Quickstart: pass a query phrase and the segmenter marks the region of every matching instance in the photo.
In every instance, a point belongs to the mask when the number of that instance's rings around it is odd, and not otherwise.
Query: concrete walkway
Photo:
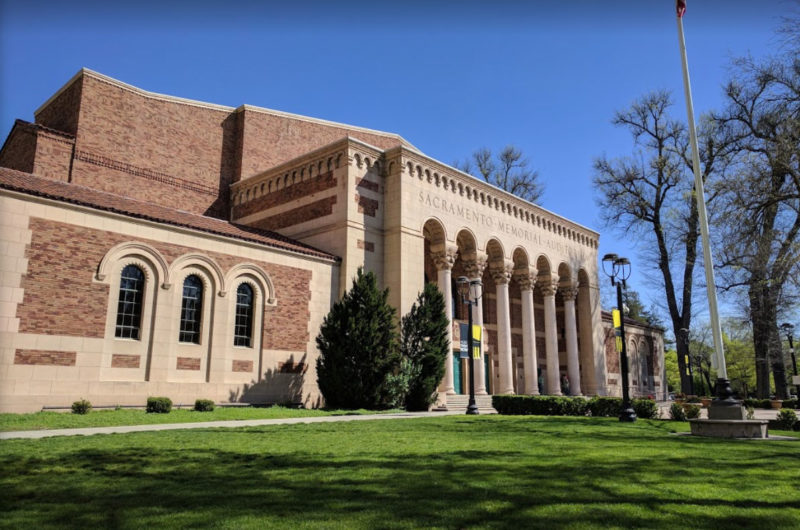
[[[142,432],[172,430],[213,428],[230,428],[256,426],[317,423],[351,421],[363,421],[387,419],[399,419],[429,417],[449,415],[463,415],[465,411],[416,412],[377,414],[327,416],[293,418],[248,420],[235,420],[183,423],[159,424],[63,429],[0,432],[0,440],[15,439],[35,439],[58,436],[66,436]]]

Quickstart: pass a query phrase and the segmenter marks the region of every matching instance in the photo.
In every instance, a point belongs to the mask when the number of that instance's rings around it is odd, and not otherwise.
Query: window
[[[139,339],[142,309],[142,302],[144,283],[144,273],[137,265],[127,265],[122,269],[120,280],[119,297],[116,324],[115,337],[120,338]]]
[[[185,280],[183,286],[179,340],[181,342],[200,344],[200,331],[202,315],[203,284],[201,279],[195,275],[190,275]]]
[[[234,346],[251,347],[252,331],[253,309],[253,290],[251,286],[243,282],[237,289],[237,294],[234,329]]]

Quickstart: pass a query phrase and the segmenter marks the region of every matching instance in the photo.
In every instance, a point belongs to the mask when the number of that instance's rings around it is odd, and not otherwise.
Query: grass
[[[0,444],[0,480],[2,511],[0,528],[52,527],[315,528],[796,528],[800,527],[800,441],[735,441],[670,435],[671,430],[688,428],[686,424],[644,420],[625,425],[612,418],[452,416],[431,418],[140,433],[5,441]]]
[[[23,414],[0,413],[0,432],[13,431],[134,425],[201,422],[235,420],[270,419],[375,413],[374,411],[358,410],[339,410],[299,409],[274,406],[269,408],[246,407],[218,407],[209,412],[198,412],[188,409],[173,409],[170,413],[164,414],[147,413],[143,410],[130,409],[110,410],[94,410],[84,415],[61,412],[45,411]],[[398,409],[384,412],[400,412]]]

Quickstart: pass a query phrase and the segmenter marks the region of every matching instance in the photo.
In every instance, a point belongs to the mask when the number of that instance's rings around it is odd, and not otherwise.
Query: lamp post
[[[784,323],[779,327],[786,333],[789,344],[789,349],[791,356],[793,367],[794,382],[796,389],[796,394],[800,399],[800,382],[798,382],[798,375],[796,359],[793,344],[793,335],[794,325],[790,323]]]
[[[480,279],[469,280],[467,277],[462,276],[457,279],[457,289],[463,303],[468,305],[468,347],[469,369],[470,374],[469,379],[469,400],[466,414],[471,415],[475,415],[479,414],[478,408],[475,401],[475,392],[473,342],[473,306],[478,304],[480,296],[470,298],[470,291],[479,288],[482,284]]]
[[[632,407],[629,395],[629,373],[625,335],[622,289],[626,287],[625,283],[631,272],[631,268],[630,261],[624,257],[620,257],[616,254],[606,254],[602,260],[604,273],[611,279],[612,286],[615,286],[617,291],[617,305],[620,312],[621,362],[623,400],[622,405],[622,411],[618,421],[631,422],[636,421],[636,414]]]

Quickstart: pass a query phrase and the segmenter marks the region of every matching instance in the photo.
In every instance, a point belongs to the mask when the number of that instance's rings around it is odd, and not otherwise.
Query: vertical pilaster
[[[447,335],[448,353],[445,362],[445,376],[442,386],[442,390],[448,394],[455,394],[452,355],[452,291],[451,272],[456,257],[457,247],[448,247],[443,250],[432,253],[432,257],[437,268],[438,286],[444,297],[445,307],[448,322]]]
[[[575,302],[578,292],[577,287],[572,285],[559,288],[564,301],[566,345],[567,352],[568,374],[570,390],[570,395],[581,395],[580,371],[576,319]]]
[[[539,395],[540,391],[538,387],[537,368],[537,358],[535,338],[535,326],[533,296],[533,288],[535,281],[536,272],[535,271],[518,273],[516,277],[521,289],[522,328],[523,332],[523,356],[525,393],[532,395]]]
[[[476,253],[474,259],[463,261],[465,272],[470,280],[481,279],[487,264],[487,256]],[[474,363],[475,369],[475,393],[478,395],[487,395],[485,380],[484,356],[485,332],[482,336],[481,358]],[[473,307],[473,324],[479,326],[483,327],[483,317],[481,300],[483,295],[483,288],[475,286],[470,294],[471,298],[479,300],[478,304]]]
[[[548,275],[539,279],[540,287],[544,301],[544,306],[546,349],[547,393],[551,395],[562,395],[560,387],[560,378],[555,301],[555,296],[558,285],[558,277],[554,275]]]
[[[514,394],[514,389],[511,342],[510,312],[509,295],[509,283],[512,272],[512,265],[505,263],[502,266],[491,270],[492,277],[496,285],[498,350],[500,385],[499,394]]]

